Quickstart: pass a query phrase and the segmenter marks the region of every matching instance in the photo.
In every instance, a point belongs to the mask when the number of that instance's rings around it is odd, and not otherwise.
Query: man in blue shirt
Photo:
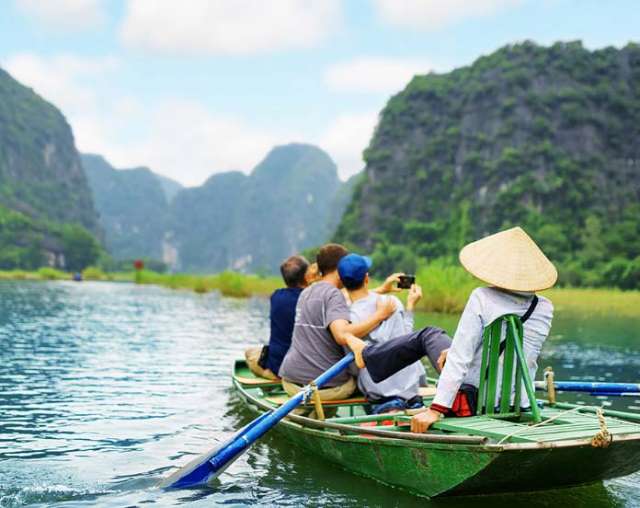
[[[268,345],[252,347],[244,351],[248,366],[254,374],[267,379],[278,380],[278,371],[285,355],[290,347],[294,324],[296,306],[301,292],[309,284],[308,270],[310,273],[308,260],[301,256],[291,256],[284,261],[280,269],[286,288],[277,289],[270,297],[270,339]]]

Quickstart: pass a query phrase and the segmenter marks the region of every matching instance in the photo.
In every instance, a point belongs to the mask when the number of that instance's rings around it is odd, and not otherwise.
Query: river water
[[[582,506],[640,506],[640,474],[583,488],[523,495],[428,501],[353,475],[289,445],[278,436],[267,436],[226,471],[215,489],[164,493],[152,487],[165,474],[227,437],[250,417],[230,391],[230,361],[241,355],[245,346],[266,338],[268,327],[268,301],[261,299],[237,300],[131,284],[55,282],[0,282],[0,507],[31,505],[54,506],[201,506],[224,505],[299,506],[423,506],[452,508],[462,506]],[[586,379],[637,381],[640,364],[640,320],[608,319],[602,316],[564,316],[558,313],[541,365],[554,365],[558,379]],[[449,329],[455,326],[455,317],[422,316]],[[640,400],[615,401],[616,407],[640,407]]]

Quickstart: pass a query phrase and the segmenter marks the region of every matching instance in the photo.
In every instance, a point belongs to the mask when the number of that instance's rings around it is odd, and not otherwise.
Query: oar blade
[[[234,462],[238,458],[242,455],[246,448],[241,450],[232,457],[225,460],[221,467],[216,467],[213,463],[217,454],[230,442],[226,442],[225,444],[218,446],[199,456],[181,468],[159,482],[157,487],[164,489],[174,489],[197,488],[203,487],[210,484]]]
[[[159,488],[170,489],[202,487],[209,483],[225,470],[257,440],[294,409],[303,402],[304,398],[310,394],[312,384],[307,386],[277,409],[262,414],[222,444],[201,455],[182,468],[172,474],[158,484]],[[313,382],[316,386],[321,387],[339,373],[345,370],[355,357],[350,353],[321,375]]]
[[[187,464],[159,482],[157,486],[163,489],[182,488],[197,487],[206,485],[212,478],[210,478],[213,469],[209,461],[219,450],[222,446],[217,446],[192,460]]]
[[[157,486],[164,489],[203,487],[214,480],[218,476],[245,451],[248,446],[245,446],[236,453],[230,454],[228,452],[231,445],[235,443],[237,450],[238,444],[242,445],[246,443],[238,439],[245,433],[268,417],[269,413],[264,413],[237,432],[227,440],[206,452],[200,455],[178,470],[159,482]],[[221,454],[225,462],[219,466],[215,465],[216,458],[220,458]],[[224,451],[227,453],[220,453]]]

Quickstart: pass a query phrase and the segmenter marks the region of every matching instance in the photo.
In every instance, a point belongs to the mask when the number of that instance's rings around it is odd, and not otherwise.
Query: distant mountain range
[[[227,269],[274,272],[284,257],[324,242],[331,235],[349,201],[354,180],[343,184],[338,178],[336,166],[324,151],[311,145],[292,144],[274,148],[249,175],[239,172],[216,173],[200,187],[184,188],[177,183],[143,168],[116,170],[101,157],[87,154],[82,157],[105,236],[106,247],[116,258],[125,259],[144,257],[162,259],[174,269],[186,271],[218,271]]]
[[[160,258],[177,271],[211,272],[230,269],[252,272],[275,272],[282,258],[333,238],[372,256],[379,272],[415,269],[416,265],[439,258],[454,260],[458,249],[468,241],[513,225],[523,225],[558,266],[562,282],[575,285],[603,285],[640,288],[640,45],[630,43],[626,47],[588,51],[578,42],[543,47],[527,42],[504,47],[466,67],[448,73],[417,76],[385,105],[369,147],[365,151],[366,171],[343,184],[331,158],[319,148],[299,143],[275,147],[249,174],[238,172],[216,173],[200,187],[186,188],[145,168],[116,170],[99,155],[78,155],[68,123],[56,108],[0,70],[0,269],[40,266],[45,263],[72,269],[97,261],[99,239],[115,259]]]
[[[74,270],[98,261],[101,243],[115,260],[142,258],[162,260],[174,270],[211,272],[228,269],[275,272],[284,257],[323,242],[329,238],[349,200],[353,181],[343,184],[338,178],[335,164],[325,152],[311,145],[293,144],[274,148],[249,175],[237,172],[215,174],[200,187],[185,188],[177,182],[143,167],[116,170],[102,156],[90,154],[80,155],[75,146],[71,129],[59,110],[0,69],[0,269],[33,268],[45,265]]]
[[[169,226],[170,217],[169,206],[170,197],[181,189],[180,184],[169,179],[162,177],[143,167],[130,169],[116,170],[100,155],[83,154],[81,158],[89,183],[101,225],[105,233],[105,247],[117,259],[134,259],[144,257],[162,260],[164,236]]]

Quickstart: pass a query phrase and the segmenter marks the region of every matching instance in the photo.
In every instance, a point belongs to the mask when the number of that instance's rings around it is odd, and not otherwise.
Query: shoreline
[[[210,275],[182,274],[165,274],[144,270],[140,272],[116,272],[106,273],[99,269],[91,267],[83,271],[83,281],[102,281],[125,282],[156,285],[170,289],[182,289],[200,293],[218,291],[224,296],[237,298],[268,297],[276,289],[284,286],[280,277],[254,275],[228,271]],[[539,293],[552,301],[557,312],[587,312],[602,315],[610,314],[614,317],[640,317],[640,290],[622,290],[615,288],[581,288],[561,287],[544,291]],[[429,272],[418,270],[418,282],[423,286],[424,297],[417,307],[418,312],[447,314],[452,315],[461,313],[471,290],[481,284],[479,281],[454,279],[440,273],[439,279],[433,268]],[[73,280],[72,274],[49,268],[42,268],[37,271],[14,270],[10,271],[0,271],[0,280],[54,281],[59,280]],[[404,300],[402,292],[399,297]],[[378,285],[373,281],[372,286]]]

